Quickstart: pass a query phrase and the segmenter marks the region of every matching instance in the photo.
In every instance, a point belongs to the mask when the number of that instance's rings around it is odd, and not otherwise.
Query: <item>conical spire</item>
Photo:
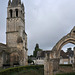
[[[24,11],[24,4],[22,2],[22,7]]]
[[[18,4],[21,4],[21,0],[18,0]]]
[[[9,0],[8,5],[9,7],[11,4],[11,0]]]
[[[12,0],[12,5],[10,6],[15,7],[21,4],[21,0]]]
[[[22,2],[22,7],[24,7],[24,4]]]

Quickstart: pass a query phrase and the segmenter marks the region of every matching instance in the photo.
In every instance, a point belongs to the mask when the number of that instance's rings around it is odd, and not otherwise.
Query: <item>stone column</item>
[[[75,46],[73,50],[74,50],[74,62],[72,66],[73,66],[73,70],[75,71]]]
[[[16,17],[16,13],[14,9],[12,15],[14,17]]]
[[[44,75],[53,75],[53,62],[50,58],[50,54],[46,54],[46,56],[44,62]]]
[[[56,72],[59,70],[59,63],[60,59],[59,58],[55,58],[54,60],[53,58],[53,71]]]

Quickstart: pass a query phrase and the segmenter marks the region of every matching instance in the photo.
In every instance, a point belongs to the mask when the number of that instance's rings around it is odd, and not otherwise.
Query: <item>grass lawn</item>
[[[42,65],[32,65],[28,66],[22,66],[9,68],[5,69],[1,71],[0,70],[0,75],[44,75],[44,66]]]
[[[43,69],[35,70],[31,69],[31,70],[21,72],[19,75],[44,75],[44,70]]]
[[[41,68],[38,70],[33,69],[25,70],[24,70],[20,72],[12,73],[9,75],[44,75],[44,71],[43,68]]]
[[[75,72],[71,73],[69,73],[57,74],[55,75],[75,75]]]
[[[1,71],[4,69],[0,68],[0,72]]]

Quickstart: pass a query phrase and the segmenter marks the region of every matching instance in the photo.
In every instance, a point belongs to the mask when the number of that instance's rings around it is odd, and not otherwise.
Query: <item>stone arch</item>
[[[53,52],[55,56],[52,58],[59,58],[60,56],[60,52],[62,47],[67,44],[70,43],[75,44],[75,34],[74,30],[75,32],[75,27],[74,27],[69,34],[68,34],[58,41],[54,47],[53,46],[52,52]]]
[[[60,60],[60,52],[62,47],[67,44],[66,44],[71,43],[75,45],[75,25],[74,28],[71,31],[71,32],[59,40],[53,48],[52,51],[50,52],[49,56],[45,57],[45,62],[44,62],[45,63],[44,66],[46,67],[44,68],[44,73],[45,75],[53,75],[54,74],[54,72],[56,72],[59,71],[59,60]],[[73,69],[75,70],[75,55],[74,55],[74,64],[73,64]],[[75,48],[74,51],[75,51]],[[75,54],[75,53],[74,53]],[[47,54],[48,55],[48,54]]]

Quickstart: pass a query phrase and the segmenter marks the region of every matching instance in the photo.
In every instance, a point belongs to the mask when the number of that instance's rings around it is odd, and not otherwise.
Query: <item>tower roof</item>
[[[11,6],[14,7],[18,6],[18,4],[21,4],[21,0],[12,0]]]

